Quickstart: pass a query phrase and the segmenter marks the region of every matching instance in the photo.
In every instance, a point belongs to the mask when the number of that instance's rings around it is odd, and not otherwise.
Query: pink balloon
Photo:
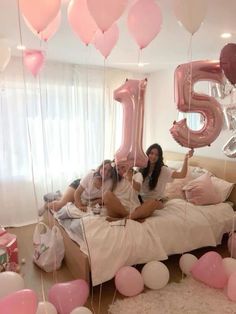
[[[110,55],[110,53],[116,44],[118,40],[119,36],[119,30],[117,25],[115,24],[113,24],[111,28],[107,31],[103,33],[99,30],[97,32],[94,39],[94,46],[100,51],[102,55],[106,58]]]
[[[227,78],[233,85],[236,84],[236,44],[234,43],[230,43],[223,47],[222,51],[221,49],[220,60],[220,65],[224,73]]]
[[[228,244],[227,242],[229,253],[230,251],[230,256],[234,258],[236,258],[236,233],[234,233],[230,235],[228,239]]]
[[[194,84],[199,81],[213,81],[219,83],[223,83],[223,74],[217,61],[193,61],[195,62],[179,65],[175,72],[175,100],[177,103],[177,108],[182,112],[197,112],[202,114],[204,125],[202,129],[195,131],[190,130],[188,127],[185,119],[173,123],[173,125],[170,131],[174,139],[181,145],[185,147],[194,148],[203,147],[211,144],[220,134],[223,124],[223,112],[220,105],[217,100],[213,97],[203,94],[196,93],[193,89]],[[192,68],[192,77],[191,79],[190,72]],[[191,98],[189,98],[191,94]]]
[[[76,308],[76,307],[83,306],[86,302],[89,295],[89,288],[88,284],[85,280],[79,279],[77,280],[76,280],[64,283],[59,283],[52,286],[49,291],[48,296],[49,302],[51,302],[56,308],[59,314],[70,314],[72,310]]]
[[[122,295],[130,297],[133,296],[137,295],[143,291],[144,287],[144,282],[142,276],[138,270],[137,270],[133,267],[128,266],[124,266],[116,273],[115,280],[115,284],[116,288]]]
[[[87,0],[88,8],[97,25],[100,29],[103,32],[107,31],[112,25],[113,23],[117,21],[124,11],[127,5],[128,1],[129,0]]]
[[[223,263],[222,257],[217,253],[213,251],[204,254],[199,260],[195,262],[191,270],[192,275],[195,279],[200,281],[211,287],[216,288],[223,288],[226,286],[227,282],[227,275],[224,268]]]
[[[115,160],[117,164],[123,162],[129,162],[133,166],[142,167],[146,167],[148,159],[142,148],[143,131],[144,109],[144,100],[147,82],[147,80],[126,80],[125,84],[120,87],[114,91],[114,99],[117,101],[122,103],[123,109],[122,139],[121,145],[115,154]]]
[[[0,313],[9,314],[35,314],[37,309],[37,297],[34,291],[26,289],[22,290],[20,290],[11,294],[6,296],[6,297],[0,299]]]
[[[45,58],[45,57],[43,52],[38,50],[25,50],[24,53],[24,63],[27,68],[32,74],[32,75],[36,77],[39,72],[44,64]]]
[[[236,272],[235,272],[231,274],[228,281],[227,290],[227,295],[230,300],[235,301],[236,301]]]
[[[59,11],[57,15],[54,19],[43,31],[38,34],[39,38],[40,38],[45,41],[47,41],[53,37],[57,31],[60,25],[61,21],[61,11]]]
[[[41,1],[35,0],[20,0],[20,10],[23,15],[31,26],[38,32],[39,32],[43,31],[56,16],[60,10],[61,2],[60,0],[39,0]]]
[[[146,47],[157,35],[160,31],[162,22],[162,16],[160,8],[157,3],[153,0],[138,0],[131,8],[129,12],[127,22],[129,30],[140,48],[141,49]]]
[[[87,46],[91,42],[96,32],[97,28],[97,26],[88,9],[86,0],[74,0],[72,1],[71,1],[68,7],[68,20],[70,25],[72,29],[80,38]]]
[[[25,22],[28,27],[32,32],[32,33],[40,38],[40,39],[45,41],[45,42],[52,38],[57,31],[60,25],[61,21],[61,12],[60,10],[56,17],[44,30],[39,33],[32,27],[24,16],[23,17]]]

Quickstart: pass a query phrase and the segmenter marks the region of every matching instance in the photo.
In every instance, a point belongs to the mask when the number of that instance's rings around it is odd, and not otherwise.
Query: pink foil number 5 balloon
[[[194,131],[189,129],[185,119],[175,122],[170,130],[173,137],[179,144],[185,147],[194,148],[203,147],[209,145],[217,138],[221,131],[223,123],[223,113],[220,105],[215,98],[204,94],[196,93],[193,88],[194,84],[199,81],[213,81],[220,84],[223,83],[223,74],[218,61],[193,61],[195,62],[179,65],[175,72],[175,98],[178,110],[182,112],[195,112],[200,113],[203,117],[203,126],[200,130]],[[192,79],[190,74],[192,70]]]
[[[114,99],[122,103],[123,107],[123,121],[122,138],[122,142],[120,147],[117,151],[115,155],[115,160],[117,164],[120,163],[127,162],[130,166],[145,167],[147,163],[147,157],[144,153],[142,147],[143,130],[144,108],[144,100],[147,80],[128,80],[120,87],[114,91]]]

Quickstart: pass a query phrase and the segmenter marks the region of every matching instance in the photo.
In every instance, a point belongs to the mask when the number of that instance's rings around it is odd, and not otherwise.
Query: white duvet
[[[229,204],[223,203],[215,205],[203,206],[197,206],[180,199],[173,199],[166,203],[164,209],[156,211],[153,216],[148,218],[143,224],[132,220],[127,220],[126,226],[120,225],[125,221],[112,223],[107,222],[104,217],[89,216],[83,217],[82,222],[85,241],[71,231],[68,231],[69,235],[79,244],[82,251],[90,257],[91,267],[92,282],[94,286],[111,279],[120,268],[125,265],[133,265],[148,262],[154,260],[164,260],[168,258],[168,255],[187,252],[200,247],[209,246],[215,246],[220,243],[224,233],[232,230],[233,218],[233,209]]]

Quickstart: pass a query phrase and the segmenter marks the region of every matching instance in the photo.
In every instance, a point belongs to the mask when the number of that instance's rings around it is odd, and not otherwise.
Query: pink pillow
[[[188,184],[183,187],[183,190],[185,190],[186,199],[190,202],[196,205],[207,205],[220,203],[221,201],[220,195],[215,190],[210,177],[208,173],[206,173],[194,180],[189,182]]]

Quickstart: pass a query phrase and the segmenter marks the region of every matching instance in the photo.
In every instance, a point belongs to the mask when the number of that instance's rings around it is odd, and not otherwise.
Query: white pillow
[[[229,182],[214,176],[213,177],[212,175],[211,180],[215,189],[220,196],[222,202],[223,202],[228,199],[229,196],[234,186],[234,183]]]
[[[189,166],[188,169],[188,175],[192,178],[194,179],[199,177],[204,174],[207,173],[211,176],[213,174],[207,170],[207,169],[195,166]]]
[[[182,189],[185,190],[186,199],[190,202],[196,205],[204,205],[217,204],[221,202],[221,198],[219,194],[214,187],[213,183],[212,183],[210,175],[206,173],[201,176],[191,181],[186,185]]]
[[[166,165],[173,170],[177,170],[181,169],[183,165],[183,161],[175,160],[166,160],[165,162],[165,166]]]

